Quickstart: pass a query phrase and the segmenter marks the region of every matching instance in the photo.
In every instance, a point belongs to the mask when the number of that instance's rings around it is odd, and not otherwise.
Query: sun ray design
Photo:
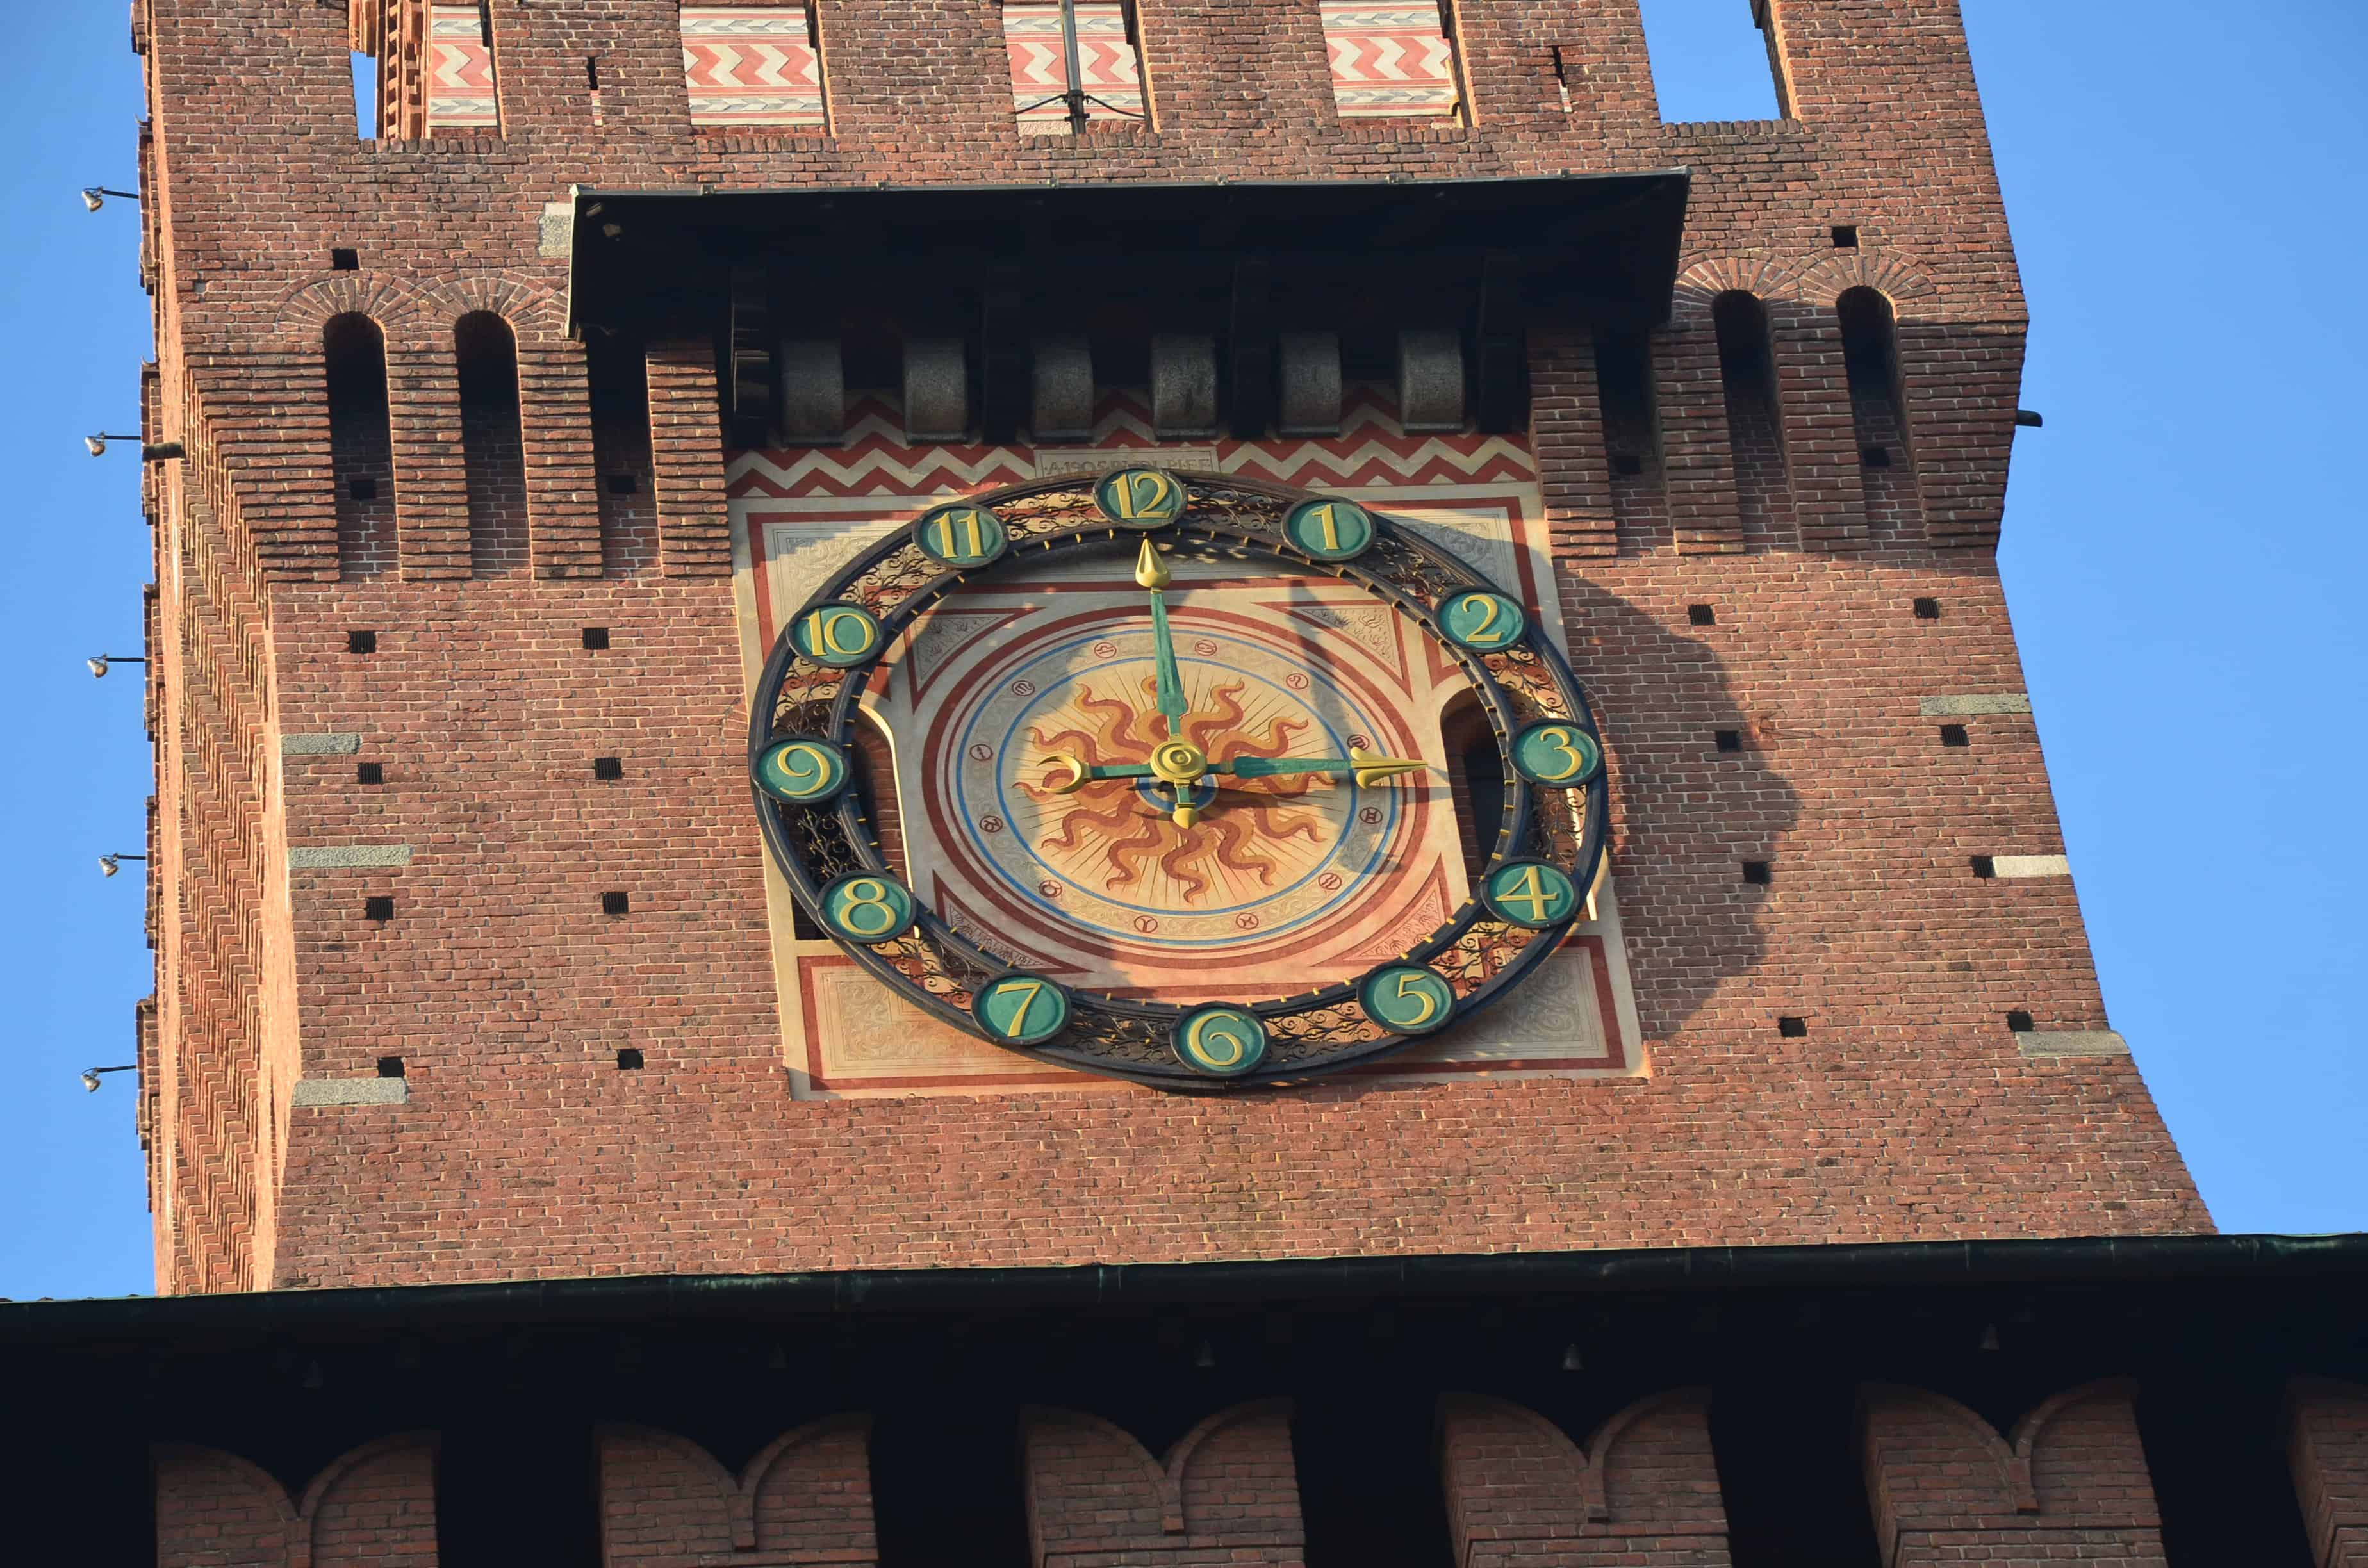
[[[1165,723],[1151,711],[1156,679],[1145,677],[1134,702],[1081,688],[1069,713],[1050,724],[1030,727],[1030,740],[1045,760],[1035,781],[1020,780],[1020,792],[1042,813],[1039,848],[1087,863],[1099,852],[1100,892],[1110,895],[1166,884],[1187,906],[1205,903],[1220,884],[1273,889],[1287,859],[1272,852],[1304,841],[1312,857],[1340,831],[1321,797],[1338,792],[1336,780],[1308,775],[1246,781],[1219,788],[1216,802],[1189,828],[1177,826],[1167,812],[1145,800],[1132,780],[1097,780],[1066,796],[1053,788],[1066,778],[1065,767],[1049,761],[1050,753],[1069,752],[1103,763],[1144,760],[1164,736],[1152,732]],[[1280,714],[1251,720],[1242,700],[1247,682],[1216,683],[1199,697],[1184,724],[1185,737],[1212,758],[1285,756],[1309,722]],[[1074,864],[1072,875],[1087,870],[1087,864]]]

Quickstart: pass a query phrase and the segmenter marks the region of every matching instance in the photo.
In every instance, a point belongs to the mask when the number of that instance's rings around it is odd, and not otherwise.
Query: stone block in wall
[[[1069,1410],[1032,1409],[1023,1418],[1023,1449],[1032,1557],[1036,1568],[1072,1568],[1082,1562],[1122,1562],[1133,1568],[1223,1561],[1230,1564],[1297,1564],[1303,1557],[1304,1533],[1291,1437],[1289,1402],[1277,1400],[1241,1404],[1210,1416],[1176,1443],[1163,1460],[1155,1459],[1126,1431],[1097,1416]]]
[[[2007,1438],[1965,1406],[1925,1390],[1873,1384],[1861,1391],[1861,1453],[1885,1568],[1907,1568],[1972,1560],[2000,1565],[2093,1562],[2160,1568],[2164,1561],[2158,1514],[2136,1422],[2134,1383],[2107,1381],[2058,1394],[2029,1413]]]
[[[735,1475],[690,1440],[655,1429],[629,1426],[605,1427],[598,1436],[603,1567],[696,1568],[720,1561],[860,1568],[878,1562],[868,1453],[870,1417],[848,1414],[802,1426],[768,1443]]]
[[[243,1459],[213,1449],[182,1446],[159,1447],[154,1453],[158,1568],[434,1568],[438,1562],[434,1482],[437,1443],[430,1434],[404,1434],[356,1448],[328,1465],[296,1499],[272,1475]]]
[[[2368,1387],[2316,1380],[2299,1380],[2289,1389],[2289,1457],[2314,1560],[2319,1568],[2368,1568]]]
[[[1450,1395],[1440,1405],[1440,1451],[1449,1522],[1458,1568],[1600,1568],[1645,1561],[1669,1568],[1727,1568],[1727,1527],[1710,1437],[1706,1391],[1687,1389],[1653,1395],[1613,1415],[1581,1449],[1554,1423],[1523,1406],[1485,1396]]]

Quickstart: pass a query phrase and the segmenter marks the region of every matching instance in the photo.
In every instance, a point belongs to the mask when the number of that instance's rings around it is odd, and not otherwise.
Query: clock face
[[[1600,861],[1606,814],[1600,744],[1576,682],[1517,602],[1457,561],[1350,501],[1140,469],[1018,488],[930,510],[842,573],[790,619],[760,686],[750,755],[769,846],[807,915],[884,982],[949,1021],[1028,1054],[1178,1087],[1287,1082],[1370,1058],[1463,1018],[1519,981],[1581,915]],[[1475,734],[1489,761],[1466,767]]]

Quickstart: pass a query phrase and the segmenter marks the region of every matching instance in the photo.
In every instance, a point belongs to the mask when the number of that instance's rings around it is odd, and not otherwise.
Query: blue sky
[[[2368,53],[2368,8],[2342,0],[2069,5],[2061,0],[1966,0],[1967,17],[2035,323],[2024,401],[2049,423],[2020,438],[2000,561],[2113,1025],[2126,1034],[2219,1222],[2227,1231],[2368,1230],[2368,1072],[2356,994],[2363,980],[2356,835],[2368,744],[2362,588],[2368,578],[2354,406],[2368,367],[2368,317],[2350,308],[2348,259],[2366,250],[2357,74]],[[16,846],[0,913],[0,1296],[109,1294],[150,1290],[147,1214],[127,1074],[85,1095],[78,1071],[131,1060],[132,1004],[152,988],[136,866],[104,881],[96,856],[140,849],[149,773],[136,666],[94,683],[85,655],[141,651],[140,591],[151,570],[131,452],[87,458],[81,435],[136,428],[137,366],[150,352],[132,202],[85,213],[76,188],[132,182],[139,83],[120,6],[27,6],[0,71],[0,187],[13,219],[0,305],[0,451],[17,499],[0,536],[0,669],[9,670],[0,804]],[[1772,110],[1746,0],[1646,0],[1665,113],[1674,119],[1756,119]]]

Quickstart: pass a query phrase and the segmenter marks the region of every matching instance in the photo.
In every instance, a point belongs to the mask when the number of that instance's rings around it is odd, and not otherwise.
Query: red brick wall
[[[1611,1416],[1582,1449],[1548,1419],[1507,1401],[1459,1395],[1441,1402],[1441,1458],[1448,1517],[1458,1568],[1601,1568],[1643,1562],[1677,1568],[1726,1568],[1726,1521],[1708,1427],[1707,1394],[1689,1389],[1649,1397]]]
[[[435,1440],[413,1433],[366,1444],[333,1461],[295,1501],[270,1474],[241,1459],[211,1449],[185,1447],[160,1448],[155,1454],[159,1568],[209,1568],[220,1564],[276,1568],[434,1568],[438,1560],[434,1494]]]
[[[2368,1388],[2316,1380],[2298,1381],[2291,1391],[2289,1453],[2296,1489],[2314,1556],[2320,1568],[2346,1568],[2368,1560]]]
[[[693,1568],[735,1551],[761,1553],[766,1562],[860,1565],[878,1562],[868,1457],[869,1418],[845,1415],[795,1428],[768,1444],[735,1476],[688,1439],[643,1427],[610,1427],[599,1434],[602,1560],[607,1568],[645,1563],[654,1568]]]
[[[1977,1560],[2004,1565],[2078,1562],[2159,1564],[2164,1562],[2157,1512],[2136,1423],[2133,1385],[2107,1381],[2066,1392],[2036,1407],[2018,1424],[2009,1441],[1965,1407],[1927,1391],[1872,1385],[1862,1393],[1861,1453],[1886,1568]]]
[[[1098,1417],[1074,1411],[1035,1409],[1024,1416],[1023,1450],[1031,1549],[1037,1568],[1074,1568],[1121,1562],[1149,1568],[1225,1563],[1297,1564],[1304,1543],[1286,1402],[1269,1401],[1237,1406],[1203,1420],[1171,1449],[1164,1460],[1156,1460],[1124,1430]]]
[[[1338,123],[1313,0],[1146,0],[1140,12],[1158,125],[1022,140],[992,8],[985,0],[825,0],[831,132],[692,131],[670,0],[560,7],[495,0],[502,134],[374,145],[353,138],[343,15],[308,0],[144,0],[161,371],[152,433],[190,444],[161,481],[160,827],[158,1262],[168,1290],[620,1272],[2180,1231],[2210,1224],[2129,1060],[2026,1056],[2002,1017],[2027,1009],[2044,1032],[2106,1024],[2070,883],[1973,879],[1968,857],[2062,847],[2030,719],[1975,718],[1973,748],[1941,752],[1919,699],[2023,687],[1994,565],[2025,318],[1952,0],[1785,0],[1776,9],[1798,119],[1753,125],[1662,126],[1634,6],[1469,0],[1458,7],[1474,124]],[[1529,331],[1539,449],[1576,661],[1610,727],[1620,897],[1654,1074],[1611,1085],[1493,1083],[1178,1100],[1138,1096],[798,1104],[786,1091],[751,810],[711,345],[654,344],[644,364],[651,450],[594,420],[584,348],[564,335],[566,263],[538,250],[540,212],[570,186],[761,187],[818,183],[1446,177],[1677,166],[1695,174],[1676,317],[1648,343],[1661,443],[1640,476],[1611,474],[1589,334],[1543,316]],[[386,334],[396,569],[341,581],[340,508],[324,386],[322,324],[363,310]],[[451,337],[469,311],[497,311],[517,332],[529,571],[472,581],[466,428]],[[1896,302],[1914,505],[1866,488],[1832,301],[1865,283]],[[1707,305],[1725,287],[1758,293],[1776,322],[1781,445],[1731,426]],[[297,1078],[369,1076],[382,1055],[405,1059],[407,1103],[290,1107]],[[279,755],[283,736],[358,733],[389,783],[358,793],[347,757]],[[412,846],[403,868],[286,870],[290,846]],[[1747,528],[1742,497],[1781,461],[1795,523]],[[621,505],[603,476],[646,460],[647,494]],[[1565,114],[1550,67],[1553,43],[1577,65]],[[1713,756],[1711,729],[1745,728],[1743,755]],[[1741,859],[1772,860],[1770,887],[1741,885]],[[613,754],[627,777],[595,787],[589,758]],[[585,57],[599,57],[602,123],[593,123]],[[396,899],[392,923],[361,920],[370,894]],[[609,653],[582,650],[585,625],[612,628]]]

